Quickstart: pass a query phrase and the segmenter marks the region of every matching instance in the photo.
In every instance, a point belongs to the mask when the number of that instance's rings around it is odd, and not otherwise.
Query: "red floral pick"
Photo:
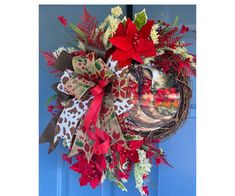
[[[55,65],[56,61],[56,59],[53,54],[52,52],[40,51],[42,54],[44,58],[45,59],[48,66],[51,67],[54,65]]]
[[[155,157],[156,164],[157,166],[161,164],[165,164],[168,165],[168,166],[173,168],[173,167],[166,159],[165,155],[164,154],[160,154],[156,159]]]
[[[142,177],[143,180],[148,178],[148,175],[146,174],[145,173]]]
[[[143,192],[147,195],[149,195],[148,186],[143,186],[142,188]]]
[[[54,105],[49,105],[48,108],[48,112],[53,113],[53,111],[55,107]]]
[[[67,25],[67,19],[64,18],[64,16],[58,16],[57,18],[61,23],[64,27],[65,26]]]
[[[72,162],[72,157],[68,157],[68,155],[66,154],[62,154],[62,158],[64,162],[65,161],[69,164],[73,163]]]
[[[182,25],[180,32],[182,34],[183,34],[189,31],[189,27],[187,27],[184,25]]]
[[[136,26],[128,17],[126,24],[120,23],[115,34],[116,35],[109,39],[110,42],[116,47],[112,55],[112,58],[119,61],[119,66],[122,67],[126,66],[131,64],[132,60],[135,60],[140,63],[144,63],[142,57],[148,57],[155,56],[156,54],[156,50],[153,42],[149,37],[154,21],[150,20],[142,27],[140,31],[138,31]]]
[[[155,159],[156,163],[156,165],[160,165],[162,162],[162,161],[161,157],[159,157]]]

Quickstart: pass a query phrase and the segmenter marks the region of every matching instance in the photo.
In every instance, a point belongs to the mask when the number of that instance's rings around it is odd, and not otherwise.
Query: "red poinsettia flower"
[[[64,18],[64,16],[58,16],[57,18],[61,23],[64,27],[65,26],[67,25],[67,19]]]
[[[132,60],[135,60],[140,63],[144,63],[142,57],[148,57],[155,56],[156,54],[156,50],[153,42],[149,37],[154,21],[152,20],[148,20],[148,22],[138,31],[136,26],[128,17],[126,24],[120,23],[114,36],[108,40],[116,47],[112,55],[112,59],[119,61],[119,66],[124,67],[122,66],[130,65]]]
[[[142,140],[133,140],[128,142],[128,146],[131,150],[135,150],[139,148],[143,145],[144,141]]]
[[[103,172],[106,168],[106,163],[105,156],[103,155],[93,155],[88,164],[88,162],[86,158],[84,153],[77,156],[77,158],[78,161],[69,168],[81,174],[81,176],[79,180],[81,186],[87,185],[89,182],[92,188],[96,188],[100,183],[102,175],[102,170]]]
[[[139,161],[139,155],[137,149],[143,144],[142,142],[144,141],[140,140],[142,141],[133,141],[127,145],[131,149],[127,149],[123,147],[121,149],[119,152],[120,156],[120,164],[122,165],[128,160],[129,160],[134,163],[140,162]]]

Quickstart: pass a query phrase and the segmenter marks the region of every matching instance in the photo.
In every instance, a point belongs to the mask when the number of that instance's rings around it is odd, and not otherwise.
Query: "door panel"
[[[195,196],[195,149],[196,97],[196,80],[193,78],[193,96],[189,118],[184,125],[178,132],[178,133],[160,144],[160,145],[166,153],[169,161],[174,167],[173,169],[166,166],[161,166],[158,168],[154,165],[150,177],[151,185],[149,185],[150,191],[150,195],[167,196]],[[94,190],[88,186],[84,187],[79,187],[79,175],[69,169],[67,163],[62,161],[61,155],[64,150],[60,144],[56,150],[48,156],[47,152],[48,148],[48,144],[41,144],[39,150],[39,171],[40,177],[39,181],[40,185],[40,196],[69,196],[80,195],[115,196],[140,195],[135,186],[133,172],[129,182],[126,185],[128,193],[123,192],[111,182],[107,180],[100,186]],[[69,22],[76,23],[82,13],[82,6],[78,5],[61,6],[55,5],[41,5],[39,8],[39,37],[40,35],[39,45],[40,49],[46,51],[52,51],[63,45],[69,38],[66,39],[65,33],[61,24],[57,20],[57,16],[62,15],[69,19]],[[166,21],[173,21],[176,15],[180,16],[180,22],[195,29],[195,22],[196,24],[195,13],[196,9],[195,6],[155,5],[137,5],[133,7],[133,13],[140,11],[145,8],[150,19],[158,19],[163,13]],[[40,90],[39,109],[40,120],[39,129],[41,134],[52,116],[47,111],[45,105],[46,99],[54,94],[50,87],[50,85],[59,80],[48,73],[46,63],[41,55],[39,57],[39,92]],[[96,16],[99,21],[103,20],[110,12],[110,8],[116,5],[103,5],[101,6],[87,6],[88,11]],[[189,33],[186,41],[195,42],[195,33]],[[195,44],[189,48],[195,54]],[[126,11],[126,6],[121,6],[125,15]]]

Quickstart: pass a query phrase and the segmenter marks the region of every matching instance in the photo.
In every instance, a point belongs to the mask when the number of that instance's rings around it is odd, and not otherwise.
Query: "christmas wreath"
[[[169,165],[162,150],[155,144],[175,133],[187,117],[191,97],[190,76],[195,74],[195,55],[189,53],[186,48],[189,44],[182,41],[183,36],[190,29],[184,25],[179,29],[175,23],[171,25],[161,20],[156,21],[148,19],[145,10],[135,14],[133,22],[130,18],[122,17],[122,9],[118,6],[111,9],[111,13],[98,27],[96,18],[89,13],[84,6],[84,12],[81,18],[81,22],[76,25],[67,22],[67,19],[62,16],[58,16],[58,20],[62,23],[66,30],[71,29],[75,36],[74,43],[69,43],[68,47],[61,47],[53,52],[41,51],[46,60],[51,72],[61,79],[52,86],[56,94],[48,99],[54,103],[48,106],[48,111],[52,113],[52,119],[40,137],[40,143],[50,142],[49,153],[53,151],[61,139],[68,153],[63,154],[63,159],[69,163],[70,169],[81,174],[80,181],[81,186],[89,184],[93,189],[108,178],[123,190],[127,191],[123,183],[127,181],[133,168],[137,188],[141,195],[148,194],[148,187],[145,182],[151,170],[152,164],[165,164]]]

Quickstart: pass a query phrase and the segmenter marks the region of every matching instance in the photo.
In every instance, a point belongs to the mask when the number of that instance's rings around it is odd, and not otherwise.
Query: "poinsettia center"
[[[139,45],[139,37],[137,33],[135,33],[133,39],[133,45]]]

